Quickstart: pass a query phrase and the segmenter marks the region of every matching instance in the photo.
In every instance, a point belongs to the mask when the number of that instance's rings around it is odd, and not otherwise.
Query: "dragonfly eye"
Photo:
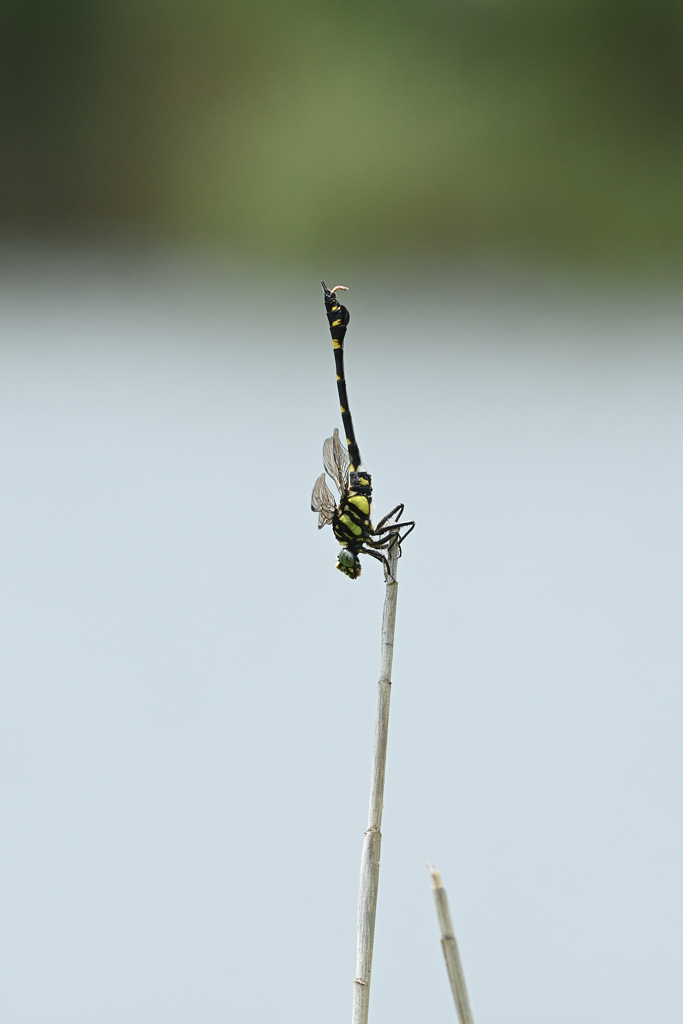
[[[348,569],[353,569],[356,564],[356,556],[346,548],[342,548],[339,554],[338,559],[341,566]]]
[[[336,568],[346,575],[350,578],[355,580],[361,575],[361,567],[359,559],[347,548],[343,548],[339,553]]]

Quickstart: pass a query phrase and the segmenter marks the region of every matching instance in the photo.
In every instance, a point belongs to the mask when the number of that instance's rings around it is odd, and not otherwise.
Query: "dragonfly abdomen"
[[[340,304],[334,291],[330,291],[322,281],[324,292],[325,305],[332,338],[341,415],[351,464],[350,468],[352,472],[357,470],[361,463],[361,458],[355,435],[353,423],[349,407],[349,403],[345,378],[344,361],[344,340],[350,317],[348,310]]]

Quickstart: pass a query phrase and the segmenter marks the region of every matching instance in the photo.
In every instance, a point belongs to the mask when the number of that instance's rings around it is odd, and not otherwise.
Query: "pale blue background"
[[[381,567],[370,564],[356,585],[334,571],[336,544],[307,508],[323,440],[339,422],[332,358],[317,277],[352,285],[346,370],[361,449],[375,480],[378,513],[402,499],[419,523],[402,560],[372,1013],[372,1024],[454,1021],[425,862],[438,864],[449,892],[477,1024],[662,1024],[681,1021],[682,885],[683,352],[678,304],[665,297],[508,275],[493,268],[402,271],[327,266],[277,277],[179,259],[5,250],[0,281],[0,629],[2,798],[0,1014],[8,1024],[192,1024],[348,1021],[354,971],[357,870],[366,815],[382,595]]]

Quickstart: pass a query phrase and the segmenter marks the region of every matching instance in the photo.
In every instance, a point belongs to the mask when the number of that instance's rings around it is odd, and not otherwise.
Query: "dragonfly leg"
[[[376,549],[385,550],[389,548],[397,536],[397,534],[393,533],[379,538],[365,537],[364,543]]]
[[[382,555],[377,552],[364,547],[360,547],[359,554],[366,554],[382,562],[384,567],[385,577],[395,582],[390,570],[389,564],[385,556]]]
[[[401,526],[407,526],[408,528],[406,532],[399,538],[402,543],[407,537],[414,529],[416,524],[414,521],[411,521],[406,523],[401,524]]]
[[[377,528],[375,532],[379,530],[391,519],[398,513],[398,517],[400,520],[400,517],[403,512],[405,505],[403,504],[399,504],[387,515],[380,521]]]
[[[405,527],[408,528],[402,539],[405,539],[415,527],[416,523],[413,521],[404,521],[404,522],[389,524],[388,526],[378,527],[371,532],[375,535],[384,534],[397,533]]]
[[[398,544],[398,557],[401,557],[402,553],[400,538],[397,534],[392,534],[377,541],[374,541],[369,538],[365,540],[365,544],[377,551],[385,552],[389,552],[396,543]]]
[[[394,543],[398,543],[398,553],[400,558],[402,555],[402,543],[412,531],[415,526],[415,522],[408,522],[401,524],[395,524],[401,527],[405,526],[409,527],[403,535],[397,530],[393,530],[389,532],[390,527],[385,527],[383,532],[385,534],[376,539],[366,538],[365,543],[380,550],[389,550]]]

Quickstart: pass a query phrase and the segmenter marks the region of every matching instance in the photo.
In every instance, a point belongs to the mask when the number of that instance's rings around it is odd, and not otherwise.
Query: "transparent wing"
[[[315,481],[311,499],[311,510],[318,513],[318,528],[321,529],[327,524],[331,524],[336,507],[333,495],[327,486],[324,473]]]
[[[348,478],[350,463],[348,453],[341,443],[339,437],[339,430],[335,428],[332,437],[325,440],[323,447],[323,459],[325,470],[335,483],[341,495],[348,487]]]

